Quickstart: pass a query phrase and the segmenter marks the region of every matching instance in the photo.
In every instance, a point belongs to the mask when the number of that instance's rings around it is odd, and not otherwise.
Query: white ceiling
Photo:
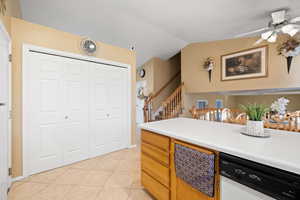
[[[180,51],[180,49],[190,43],[195,42],[217,40],[231,38],[240,33],[247,32],[259,28],[265,27],[269,21],[268,12],[282,8],[290,8],[289,13],[291,17],[300,16],[300,0],[192,0],[86,0],[21,0],[21,5],[23,17],[26,20],[83,36],[87,36],[103,42],[127,48],[134,44],[137,54],[137,62],[138,66],[142,64],[152,57],[158,57],[166,59]]]

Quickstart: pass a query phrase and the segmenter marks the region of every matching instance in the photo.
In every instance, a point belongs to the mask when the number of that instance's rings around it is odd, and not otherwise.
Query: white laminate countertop
[[[176,119],[165,120],[141,124],[140,128],[167,136],[193,144],[219,151],[250,160],[277,168],[295,173],[300,175],[300,133],[296,133],[276,130],[267,130],[271,132],[271,138],[258,138],[246,136],[239,133],[245,126],[240,125],[191,119],[189,118],[174,118]]]

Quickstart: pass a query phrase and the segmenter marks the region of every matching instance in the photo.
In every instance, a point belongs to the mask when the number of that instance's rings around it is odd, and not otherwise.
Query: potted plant
[[[254,103],[256,104],[241,105],[241,109],[247,114],[248,118],[246,126],[246,134],[253,136],[260,137],[265,137],[267,136],[265,132],[264,131],[264,123],[263,118],[268,111],[269,113],[269,109],[266,105],[258,104]]]

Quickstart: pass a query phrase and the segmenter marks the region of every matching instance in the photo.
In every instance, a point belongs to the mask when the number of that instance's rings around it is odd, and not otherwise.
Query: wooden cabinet
[[[144,172],[142,172],[142,177],[141,175],[142,183],[142,184],[148,192],[154,196],[157,200],[169,200],[170,198],[170,193],[169,189],[164,186],[161,184],[156,180],[146,173]]]
[[[142,170],[149,174],[150,175],[161,183],[168,188],[169,188],[170,182],[170,172],[169,167],[164,166],[157,162],[153,159],[148,156],[143,154],[141,158],[142,164]]]
[[[142,152],[147,155],[151,157],[161,164],[166,166],[169,167],[170,163],[170,157],[169,152],[164,151],[152,145],[148,144],[144,142],[142,144]]]
[[[220,180],[219,175],[218,152],[203,148],[183,142],[164,136],[148,131],[142,130],[142,153],[141,160],[142,170],[141,177],[144,188],[158,200],[220,200],[219,182]],[[176,176],[174,158],[175,144],[177,143],[185,146],[207,154],[216,154],[215,168],[215,195],[211,198],[195,189]]]
[[[166,152],[169,152],[170,150],[170,138],[168,137],[153,133],[148,131],[142,130],[142,142],[144,142],[156,147]]]
[[[148,131],[142,130],[142,152],[141,161],[142,175],[141,173],[142,184],[156,199],[161,200],[170,200],[170,142],[170,138],[153,133]]]

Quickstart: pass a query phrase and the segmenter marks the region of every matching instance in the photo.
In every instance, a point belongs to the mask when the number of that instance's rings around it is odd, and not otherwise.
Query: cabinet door
[[[181,142],[180,141],[172,140],[171,145],[171,200],[200,200],[198,199],[205,200],[218,200],[220,199],[219,184],[219,179],[218,160],[218,156],[216,156],[215,167],[216,167],[215,182],[215,193],[214,197],[210,197],[203,193],[195,189],[178,177],[176,175],[174,158],[175,146],[176,143],[201,152],[208,154],[217,154],[217,152],[215,152],[196,146]]]

